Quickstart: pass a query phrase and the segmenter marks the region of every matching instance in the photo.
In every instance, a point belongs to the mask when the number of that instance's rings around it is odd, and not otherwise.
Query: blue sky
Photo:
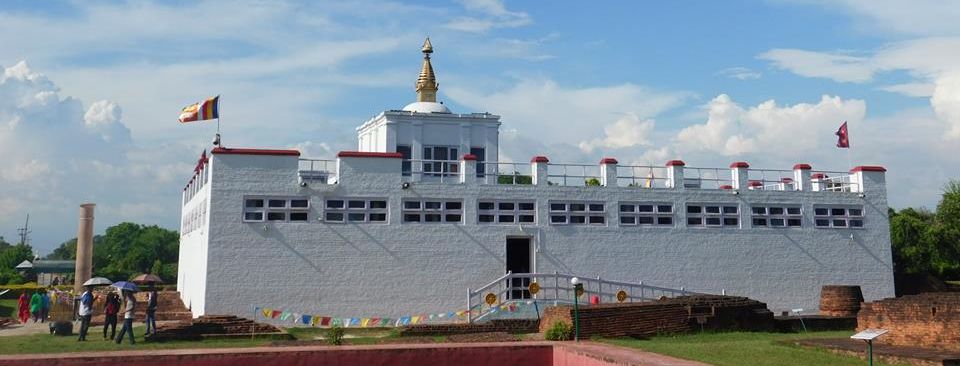
[[[960,24],[960,8],[938,1],[841,0],[641,2],[634,1],[570,2],[475,0],[409,3],[371,0],[350,2],[185,1],[181,2],[11,1],[0,3],[0,62],[5,70],[0,83],[0,207],[0,235],[11,240],[27,212],[35,225],[33,244],[44,253],[75,234],[77,204],[87,201],[98,202],[98,231],[123,220],[179,228],[179,193],[199,152],[208,147],[214,124],[177,125],[177,110],[208,95],[221,94],[224,142],[233,147],[294,147],[315,158],[355,147],[354,127],[385,109],[397,109],[413,100],[422,39],[429,34],[435,47],[434,64],[440,83],[439,97],[456,112],[489,111],[503,116],[501,157],[519,162],[544,153],[554,161],[593,162],[610,155],[625,163],[658,165],[678,157],[695,166],[724,166],[741,159],[757,167],[786,169],[800,161],[828,170],[847,170],[847,153],[834,148],[833,130],[844,120],[850,121],[854,163],[887,165],[891,206],[935,207],[942,185],[960,171]]]

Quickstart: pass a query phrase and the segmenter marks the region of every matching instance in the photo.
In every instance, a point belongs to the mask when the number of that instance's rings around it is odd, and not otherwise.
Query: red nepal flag
[[[835,134],[838,138],[837,147],[840,148],[850,148],[849,142],[849,138],[848,131],[847,122],[845,121],[838,130]]]

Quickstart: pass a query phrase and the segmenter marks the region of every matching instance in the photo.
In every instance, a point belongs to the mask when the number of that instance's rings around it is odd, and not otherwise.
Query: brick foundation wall
[[[538,320],[516,319],[496,319],[488,322],[468,324],[438,324],[412,325],[402,328],[400,332],[401,336],[432,336],[477,333],[504,332],[513,334],[526,333],[536,333],[538,330]]]
[[[880,328],[890,332],[878,338],[876,343],[910,346],[930,347],[953,350],[960,350],[960,291],[951,293],[927,293],[887,299],[863,304],[858,315],[858,331],[870,328]]]
[[[587,338],[594,336],[615,337],[646,337],[662,333],[677,333],[700,328],[702,321],[703,329],[718,330],[770,330],[774,328],[773,316],[764,303],[742,297],[724,296],[686,296],[653,302],[641,303],[605,304],[580,307],[580,337]],[[540,324],[540,331],[544,332],[555,322],[560,321],[573,324],[573,309],[569,305],[546,308]]]

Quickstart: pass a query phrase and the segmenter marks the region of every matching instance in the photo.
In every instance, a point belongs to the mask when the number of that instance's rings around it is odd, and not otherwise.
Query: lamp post
[[[575,329],[574,338],[577,343],[579,340],[579,313],[578,298],[581,293],[583,289],[583,285],[577,277],[573,277],[569,282],[573,285],[574,291],[574,327]]]

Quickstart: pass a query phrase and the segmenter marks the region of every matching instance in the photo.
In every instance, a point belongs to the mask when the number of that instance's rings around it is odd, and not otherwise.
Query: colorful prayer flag
[[[219,96],[211,97],[201,102],[189,105],[183,108],[178,119],[180,123],[217,119],[219,118],[219,109],[218,105],[219,100]]]
[[[329,326],[331,323],[331,317],[322,317],[320,321],[320,325],[323,326]]]

